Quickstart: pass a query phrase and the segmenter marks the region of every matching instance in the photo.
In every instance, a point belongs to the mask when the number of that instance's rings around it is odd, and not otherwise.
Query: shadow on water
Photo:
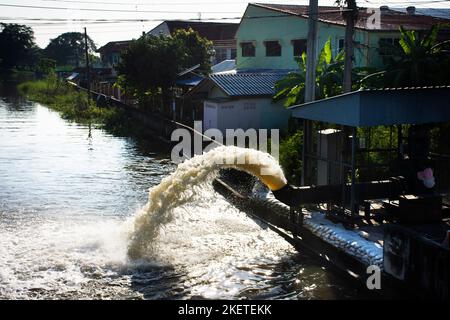
[[[17,79],[0,78],[0,99],[6,102],[6,106],[8,110],[17,111],[22,110],[29,104],[26,99],[19,94],[17,88],[18,83]]]
[[[190,290],[183,285],[188,278],[187,273],[177,270],[173,267],[167,266],[162,267],[153,265],[148,265],[146,266],[137,267],[134,271],[131,277],[131,288],[132,290],[141,294],[143,299],[151,300],[172,299],[183,299],[190,296]]]

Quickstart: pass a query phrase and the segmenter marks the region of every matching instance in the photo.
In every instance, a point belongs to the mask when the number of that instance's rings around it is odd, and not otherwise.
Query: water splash
[[[286,183],[286,179],[276,159],[266,153],[252,149],[241,148],[232,146],[221,146],[201,155],[196,156],[180,164],[174,173],[162,180],[160,184],[150,189],[148,201],[135,218],[128,249],[128,256],[134,260],[144,258],[151,252],[154,239],[158,237],[161,227],[174,219],[174,209],[191,201],[200,191],[203,185],[208,183],[216,176],[219,169],[224,168],[234,168],[245,171],[258,177],[271,186],[275,180],[277,186]]]

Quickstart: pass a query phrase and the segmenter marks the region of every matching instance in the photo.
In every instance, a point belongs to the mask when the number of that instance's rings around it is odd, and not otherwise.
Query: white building
[[[203,101],[203,129],[217,128],[225,135],[227,129],[262,129],[285,128],[292,113],[284,107],[282,102],[272,103],[272,97],[274,94],[274,88],[275,82],[285,76],[287,72],[273,71],[251,70],[253,71],[236,71],[214,74],[202,80],[189,94],[194,94],[202,92],[207,94],[207,98]]]

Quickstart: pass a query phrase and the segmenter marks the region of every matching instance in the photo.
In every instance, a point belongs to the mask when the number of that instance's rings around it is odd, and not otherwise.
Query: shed
[[[368,90],[360,90],[326,99],[316,101],[291,107],[293,117],[297,118],[324,122],[354,127],[360,127],[383,126],[405,124],[420,124],[450,121],[450,86],[444,86],[440,87],[402,88],[391,88]]]
[[[314,152],[313,147],[315,141],[321,141],[322,137],[317,140],[311,138],[312,130],[304,130],[302,178],[305,185],[312,174],[310,158],[340,167],[341,173],[348,169],[351,174],[351,195],[350,208],[353,213],[357,212],[358,197],[355,193],[356,173],[357,169],[356,160],[356,154],[359,149],[360,142],[357,128],[368,128],[380,126],[397,126],[398,133],[397,138],[397,160],[403,159],[402,137],[402,125],[415,125],[434,124],[446,122],[450,122],[450,86],[435,86],[431,87],[395,88],[388,88],[356,91],[329,98],[291,107],[292,117],[304,120],[304,128],[310,126],[311,120],[351,128],[351,135],[343,135],[343,139],[350,142],[348,157],[343,157],[339,162],[321,157],[319,146],[318,152]],[[429,136],[423,132],[414,137],[415,142],[409,146],[415,146],[407,156],[417,168],[418,159],[417,155],[428,149]],[[415,128],[423,128],[423,126],[411,126]],[[344,143],[344,149],[348,144]]]

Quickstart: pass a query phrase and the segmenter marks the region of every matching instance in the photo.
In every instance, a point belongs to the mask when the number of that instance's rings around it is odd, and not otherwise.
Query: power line
[[[5,7],[26,8],[35,9],[58,10],[69,10],[84,11],[107,12],[133,13],[180,13],[178,14],[192,13],[196,14],[201,13],[224,14],[224,13],[229,14],[241,13],[242,12],[212,11],[201,11],[203,12],[195,11],[178,11],[156,10],[126,10],[114,9],[92,8],[75,8],[47,6],[38,6],[24,5],[6,4],[0,3],[0,7]]]
[[[134,4],[132,3],[117,2],[97,1],[88,1],[66,0],[41,0],[47,2],[72,3],[95,4],[107,4],[125,6],[143,6],[166,5],[189,5],[198,4],[202,5],[215,4],[215,2],[208,1],[202,2],[163,2],[141,3]],[[415,0],[417,1],[394,2],[389,4],[424,4],[437,3],[450,2],[450,0],[429,0],[421,1]],[[248,1],[228,1],[222,2],[221,0],[221,4],[248,4]],[[295,0],[282,0],[278,2],[292,2],[299,3]],[[377,3],[367,0],[363,2],[376,4]],[[304,4],[307,4],[306,0]]]
[[[52,2],[72,3],[93,4],[106,4],[122,6],[143,6],[166,5],[187,5],[200,4],[200,5],[217,4],[211,1],[201,2],[154,2],[146,4],[147,3],[139,3],[135,4],[131,3],[116,2],[98,1],[88,1],[66,0],[43,0],[41,1]],[[247,1],[224,1],[226,2],[221,2],[221,4],[247,4]]]
[[[135,3],[137,4],[120,2],[96,1],[88,1],[66,0],[43,0],[41,1],[52,2],[72,3],[95,4],[104,4],[134,6],[143,6],[166,5],[191,5],[195,4],[202,5],[215,5],[218,3],[213,1],[193,2],[189,1],[181,2],[161,2],[141,3]],[[227,0],[219,2],[222,4],[247,4],[251,1],[231,1]],[[293,2],[298,5],[299,0],[274,0],[269,3],[280,2],[284,3],[289,2]],[[308,0],[303,0],[306,6],[308,4]]]

